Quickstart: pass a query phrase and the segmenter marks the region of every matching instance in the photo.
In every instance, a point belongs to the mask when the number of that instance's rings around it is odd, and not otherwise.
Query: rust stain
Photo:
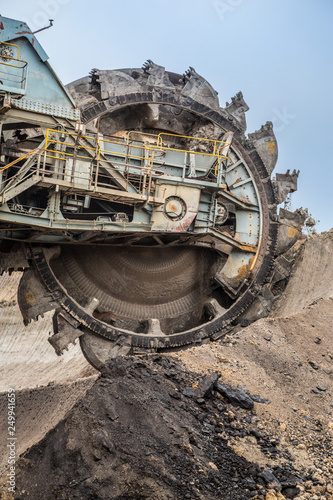
[[[241,243],[240,242],[239,247],[241,250],[253,253],[256,253],[258,249],[257,247],[249,245],[245,245]],[[253,258],[252,256],[251,260]]]
[[[2,22],[0,22],[0,30],[4,30],[4,26]]]
[[[100,313],[96,311],[93,312],[93,317],[100,320],[114,320],[116,319],[116,315],[110,311],[108,311]]]
[[[179,225],[173,228],[169,228],[172,230],[170,231],[179,232],[186,232],[190,226],[196,215],[197,214],[190,213],[186,215],[182,221],[181,223],[179,220]]]
[[[169,206],[169,210],[175,212],[177,211],[178,206],[176,204],[172,204],[172,202]]]
[[[289,226],[288,229],[287,236],[290,238],[294,238],[297,234],[299,231],[295,228],[291,226]]]
[[[29,304],[35,302],[36,302],[35,296],[33,295],[32,291],[28,291],[27,293],[26,291],[26,302]]]
[[[250,277],[250,274],[252,266],[255,256],[254,256],[252,257],[251,257],[248,263],[249,264],[245,264],[239,268],[237,275],[231,278],[228,278],[228,283],[234,288],[238,287],[247,277]]]
[[[266,147],[268,151],[269,155],[271,155],[275,154],[276,150],[275,143],[274,141],[268,141],[270,142],[266,142]]]

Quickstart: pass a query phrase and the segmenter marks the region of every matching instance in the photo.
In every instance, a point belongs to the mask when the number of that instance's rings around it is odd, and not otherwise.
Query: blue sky
[[[50,58],[50,63],[65,84],[88,74],[92,68],[106,69],[140,67],[148,58],[172,71],[182,73],[190,66],[208,80],[219,93],[221,106],[240,90],[250,108],[247,113],[248,133],[256,130],[268,120],[273,121],[279,146],[278,172],[295,169],[301,170],[298,191],[292,197],[292,209],[306,206],[318,222],[317,231],[324,231],[333,227],[332,193],[333,189],[333,166],[331,158],[333,103],[332,95],[333,1],[327,0],[126,0],[126,2],[101,0],[17,0],[11,3],[0,0],[0,13],[5,16],[25,21],[35,30],[47,24],[49,18],[54,18],[54,27],[36,35]]]

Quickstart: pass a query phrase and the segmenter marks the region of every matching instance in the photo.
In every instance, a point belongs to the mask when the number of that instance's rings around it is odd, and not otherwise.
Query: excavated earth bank
[[[321,235],[309,237],[302,246],[290,282],[270,317],[262,319],[215,344],[209,343],[171,354],[117,358],[98,378],[75,348],[69,354],[70,360],[53,358],[45,346],[48,332],[47,317],[43,332],[38,323],[30,328],[34,338],[32,347],[26,329],[20,328],[11,300],[6,298],[0,315],[6,342],[1,348],[2,390],[0,401],[1,421],[1,461],[2,481],[1,498],[62,499],[242,499],[254,498],[269,500],[288,498],[309,499],[333,499],[333,468],[332,449],[333,427],[333,343],[332,336],[333,314],[333,230]],[[6,420],[8,383],[17,389],[17,438],[16,491],[14,495],[8,492],[6,463],[8,454],[6,449],[7,429]],[[38,348],[47,350],[44,358],[38,355]]]

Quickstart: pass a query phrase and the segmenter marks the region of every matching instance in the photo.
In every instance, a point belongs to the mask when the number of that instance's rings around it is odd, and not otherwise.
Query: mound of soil
[[[73,383],[63,384],[59,384],[51,383],[47,386],[16,391],[15,411],[16,423],[15,435],[16,439],[16,455],[18,456],[23,453],[30,447],[39,442],[45,435],[49,431],[55,427],[59,421],[63,419],[77,401],[83,397],[87,390],[94,382],[97,377],[89,377]],[[7,444],[8,430],[7,418],[8,408],[8,393],[4,392],[0,394],[0,413],[1,417],[0,424],[0,473],[7,464],[8,456]]]
[[[18,463],[17,486],[16,498],[51,499],[185,499],[248,499],[265,490],[269,485],[278,489],[296,487],[297,478],[291,466],[277,468],[270,472],[238,455],[227,443],[231,436],[253,436],[251,411],[233,407],[216,393],[217,376],[213,374],[202,379],[190,372],[185,370],[170,357],[157,355],[147,357],[119,358],[113,362],[64,419],[37,444],[24,454]],[[267,447],[275,447],[266,436]]]

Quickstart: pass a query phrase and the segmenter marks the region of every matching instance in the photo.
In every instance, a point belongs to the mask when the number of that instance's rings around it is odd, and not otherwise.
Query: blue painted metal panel
[[[16,43],[15,40],[19,38],[25,37],[33,47],[43,62],[47,61],[49,58],[48,56],[36,38],[31,31],[27,24],[24,22],[4,17],[0,15],[0,42],[9,42]]]
[[[7,18],[0,16],[0,42],[16,44],[19,48],[19,59],[28,62],[27,69],[27,87],[24,100],[29,100],[44,104],[51,104],[53,109],[49,113],[54,114],[55,107],[75,109],[75,103],[47,61],[48,57],[26,23]],[[33,111],[47,112],[47,109],[39,109],[30,102]],[[5,67],[11,60],[7,59],[1,64]],[[23,109],[29,109],[28,101]],[[3,90],[7,90],[5,85],[3,85]]]
[[[237,236],[240,241],[245,244],[258,245],[259,241],[260,217],[259,213],[253,211],[239,210],[236,214],[236,218]]]
[[[53,105],[74,107],[74,105],[68,97],[67,93],[59,82],[54,77],[50,69],[49,65],[42,62],[31,44],[25,38],[21,38],[15,41],[20,48],[20,57],[24,60],[28,62],[28,70],[27,85],[26,98],[45,103],[51,102]]]

